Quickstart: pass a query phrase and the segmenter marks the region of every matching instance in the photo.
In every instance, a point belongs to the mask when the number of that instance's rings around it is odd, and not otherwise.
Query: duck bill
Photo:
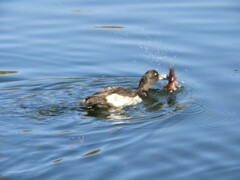
[[[159,80],[168,80],[168,78],[167,74],[159,74]]]

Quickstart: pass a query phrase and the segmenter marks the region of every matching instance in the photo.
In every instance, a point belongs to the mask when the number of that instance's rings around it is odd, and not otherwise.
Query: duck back
[[[128,89],[128,88],[121,86],[109,86],[111,87],[104,88],[102,89],[98,92],[92,95],[81,101],[81,105],[85,105],[98,108],[108,108],[121,107],[129,105],[133,105],[138,103],[141,102],[141,98],[138,96],[137,91]]]

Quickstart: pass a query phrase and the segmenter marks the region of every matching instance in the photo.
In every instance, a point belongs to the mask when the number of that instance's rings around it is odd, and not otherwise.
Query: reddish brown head
[[[175,76],[175,70],[172,66],[169,68],[168,83],[165,87],[164,85],[164,88],[171,91],[173,90],[176,90],[177,88],[177,78]]]

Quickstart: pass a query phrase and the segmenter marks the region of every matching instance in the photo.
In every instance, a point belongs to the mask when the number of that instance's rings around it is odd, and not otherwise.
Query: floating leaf
[[[97,149],[95,150],[94,150],[83,155],[81,156],[84,157],[95,154],[101,151],[101,149]]]
[[[18,73],[18,71],[0,71],[0,74],[5,74]]]

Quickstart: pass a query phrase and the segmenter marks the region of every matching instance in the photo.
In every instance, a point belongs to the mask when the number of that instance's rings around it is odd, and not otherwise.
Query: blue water
[[[1,0],[0,6],[0,179],[38,180],[93,179],[108,179],[112,180],[133,179],[143,180],[147,179],[222,180],[240,180],[240,118],[240,90],[240,2],[236,0],[204,0],[200,1],[188,0],[141,0],[121,1],[97,0],[79,1],[71,0],[33,1]],[[149,69],[155,69],[161,73],[167,73],[169,65],[174,65],[179,82],[184,87],[173,94],[163,90],[164,82],[159,82],[152,87],[146,100],[139,104],[116,111],[96,111],[79,105],[78,101],[106,86],[121,85],[134,89],[142,75]]]

